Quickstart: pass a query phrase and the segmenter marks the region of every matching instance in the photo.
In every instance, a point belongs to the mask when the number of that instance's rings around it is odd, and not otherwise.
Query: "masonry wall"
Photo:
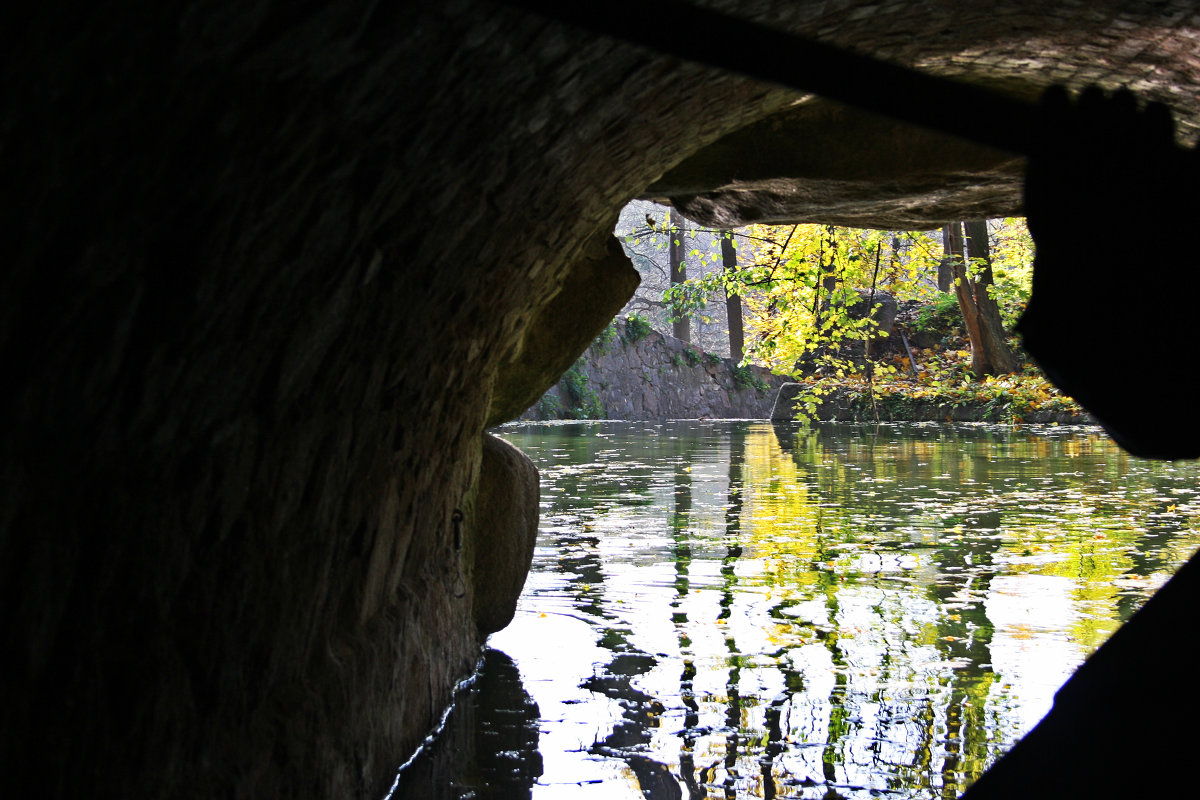
[[[627,321],[617,319],[610,339],[594,342],[568,373],[520,418],[537,420],[586,417],[626,420],[705,419],[769,419],[778,389],[785,379],[757,366],[738,367],[732,360],[704,352],[674,338],[651,330],[640,336],[631,335]]]

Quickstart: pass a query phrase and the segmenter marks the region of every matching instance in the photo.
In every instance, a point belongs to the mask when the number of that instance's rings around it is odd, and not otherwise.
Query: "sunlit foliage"
[[[821,400],[837,389],[870,396],[872,405],[902,399],[1002,407],[1014,422],[1033,410],[1078,412],[1072,401],[1059,393],[1031,363],[1019,374],[983,377],[972,374],[966,343],[925,349],[880,348],[884,357],[850,360],[841,355],[841,344],[878,337],[874,321],[861,311],[882,291],[901,301],[925,303],[918,321],[946,315],[961,319],[953,294],[939,290],[938,273],[944,254],[941,231],[879,231],[814,224],[785,226],[755,225],[729,232],[739,253],[737,271],[720,270],[719,246],[687,248],[688,279],[663,294],[672,318],[701,314],[711,299],[730,293],[741,296],[746,312],[746,361],[766,366],[779,374],[789,374],[809,387],[796,411],[801,418],[812,417]],[[994,283],[987,289],[999,304],[1005,327],[1012,328],[1029,298],[1034,244],[1022,218],[992,219],[988,228]],[[662,229],[663,245],[672,233],[669,217]],[[982,262],[968,263],[968,276],[980,271]]]

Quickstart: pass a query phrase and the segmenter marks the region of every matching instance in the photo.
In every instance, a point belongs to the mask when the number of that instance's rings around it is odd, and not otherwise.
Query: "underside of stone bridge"
[[[0,180],[5,256],[0,333],[4,381],[0,511],[0,612],[5,658],[0,761],[13,796],[381,797],[475,664],[482,638],[511,618],[536,527],[537,477],[524,457],[484,431],[517,415],[556,379],[631,294],[637,276],[611,235],[618,210],[633,197],[662,199],[705,225],[808,221],[897,229],[1022,213],[1023,158],[589,31],[506,3],[171,2],[138,5],[19,4],[1,13]],[[1123,87],[1175,109],[1180,141],[1190,145],[1200,124],[1200,5],[1192,2],[967,0],[696,1],[697,5],[1017,98],[1034,99],[1047,85]],[[1197,703],[1183,684],[1179,709],[1146,707],[1138,688],[1176,675],[1195,643],[1162,643],[1151,622],[1108,656],[1102,679],[1063,694],[1060,712],[971,796],[1113,796],[1172,788],[1196,736],[1164,733],[1151,749],[1140,736]],[[1194,613],[1192,582],[1176,581],[1170,613]]]

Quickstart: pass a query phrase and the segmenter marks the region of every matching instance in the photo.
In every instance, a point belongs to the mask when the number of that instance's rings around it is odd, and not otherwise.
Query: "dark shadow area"
[[[392,798],[396,800],[460,800],[464,797],[498,800],[518,800],[531,797],[531,788],[542,773],[542,759],[538,747],[539,708],[523,688],[519,671],[510,656],[488,647],[484,652],[473,682],[455,698],[455,704],[434,744],[427,747],[399,776]]]

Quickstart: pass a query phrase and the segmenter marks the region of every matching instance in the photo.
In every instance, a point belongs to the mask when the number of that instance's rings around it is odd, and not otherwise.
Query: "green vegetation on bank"
[[[883,369],[876,367],[873,377],[862,371],[835,373],[831,375],[799,377],[797,381],[806,387],[796,407],[797,418],[803,421],[816,420],[818,406],[827,399],[839,396],[858,419],[912,419],[917,412],[934,407],[943,409],[974,408],[980,420],[1015,424],[1054,415],[1081,415],[1085,412],[1076,402],[1061,393],[1033,366],[1028,364],[1018,373],[977,378],[970,371],[970,353],[964,350],[930,348],[917,352],[927,363],[913,376],[906,358]]]

